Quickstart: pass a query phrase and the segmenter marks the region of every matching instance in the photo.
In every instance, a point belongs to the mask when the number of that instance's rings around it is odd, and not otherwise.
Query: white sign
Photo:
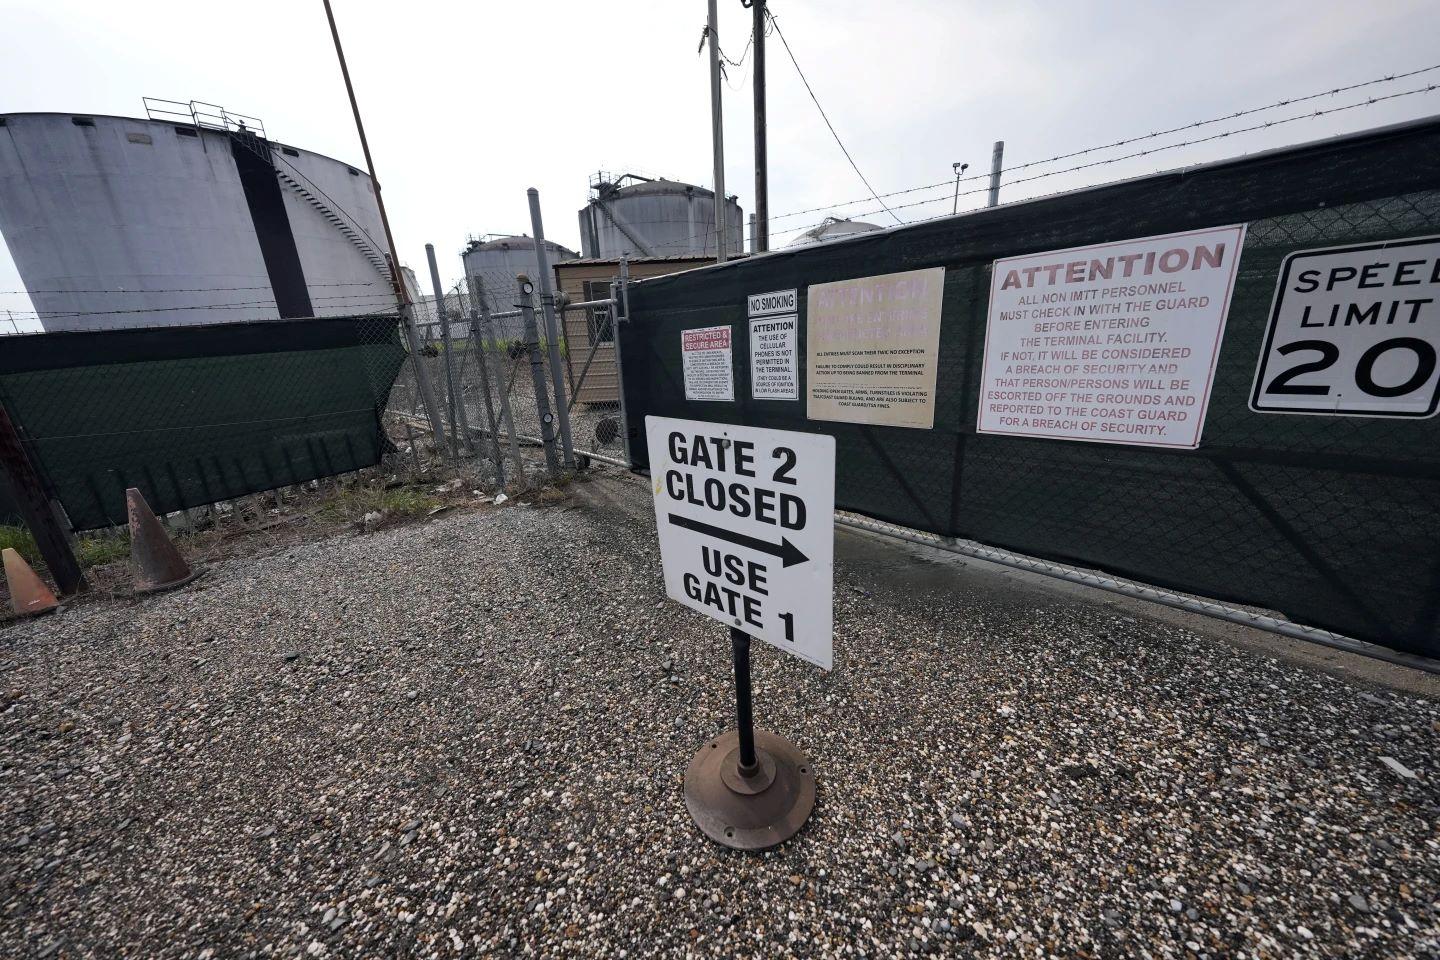
[[[748,297],[748,316],[753,317],[773,314],[798,312],[797,299],[797,290],[791,289],[760,294],[753,294]]]
[[[1287,257],[1282,266],[1249,405],[1257,412],[1321,414],[1378,417],[1429,417],[1435,415],[1440,397],[1440,305],[1440,236],[1297,252]]]
[[[933,428],[945,272],[943,266],[813,285],[807,289],[807,415],[809,419],[927,429]]]
[[[994,262],[977,432],[1190,449],[1199,445],[1245,231],[1244,224],[1042,253]]]
[[[657,527],[668,597],[828,670],[832,665],[833,517],[834,500],[835,442],[832,436],[646,416],[647,436]]]
[[[734,401],[732,357],[732,331],[729,325],[682,330],[683,375],[686,399],[693,401]]]
[[[791,314],[750,319],[750,341],[751,393],[753,399],[798,400],[797,315]]]

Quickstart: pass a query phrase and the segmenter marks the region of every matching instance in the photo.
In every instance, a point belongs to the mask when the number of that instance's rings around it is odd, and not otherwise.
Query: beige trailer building
[[[618,382],[610,311],[603,307],[565,309],[563,333],[566,343],[571,382],[576,382],[584,371],[584,379],[576,389],[576,402],[584,404],[613,404],[619,401]],[[604,299],[610,297],[610,284],[619,277],[619,258],[584,258],[555,263],[554,269],[558,294],[569,304]],[[714,262],[712,256],[642,257],[628,258],[630,279],[638,279],[661,276],[688,270]],[[587,371],[585,367],[593,348],[594,356]]]

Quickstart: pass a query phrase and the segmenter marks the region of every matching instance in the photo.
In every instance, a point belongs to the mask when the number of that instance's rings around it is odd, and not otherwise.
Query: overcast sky
[[[971,2],[963,0],[774,0],[770,7],[820,100],[860,168],[880,193],[951,181],[951,162],[969,162],[971,175],[988,170],[993,140],[1004,139],[1007,167],[1439,62],[1435,38],[1437,0],[1246,2]],[[591,172],[632,170],[707,185],[712,181],[707,58],[696,53],[706,15],[705,0],[545,0],[460,2],[333,0],[402,261],[425,275],[424,243],[435,243],[447,284],[461,276],[459,252],[469,234],[530,232],[525,188],[540,189],[548,237],[578,249],[577,210],[585,204]],[[141,96],[203,100],[262,119],[272,138],[364,165],[320,0],[251,0],[247,4],[0,0],[6,43],[0,63],[0,110],[142,115]],[[768,38],[770,202],[775,215],[816,207],[820,212],[776,219],[772,247],[831,212],[893,225],[874,201],[843,205],[867,194],[823,123],[774,33]],[[1438,113],[1440,90],[1005,188],[1000,198],[1011,200]],[[748,56],[725,87],[726,188],[753,211],[751,62]],[[1207,134],[1438,82],[1439,72],[1201,129]],[[720,44],[730,58],[741,61],[752,22],[739,0],[720,0]],[[950,211],[951,186],[894,197],[894,203],[931,202],[894,211],[907,221]],[[7,251],[0,250],[0,291],[22,287]],[[1018,178],[1130,151],[1114,150],[1015,174]],[[0,309],[31,310],[24,294],[2,293]],[[983,205],[983,193],[960,198],[961,209]],[[1188,138],[1176,134],[1140,146],[1159,146]]]

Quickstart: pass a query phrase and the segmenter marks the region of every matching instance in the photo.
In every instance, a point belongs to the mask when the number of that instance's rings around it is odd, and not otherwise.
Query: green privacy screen
[[[1440,657],[1440,420],[1261,414],[1249,409],[1249,397],[1283,258],[1294,251],[1440,234],[1440,123],[1428,121],[978,212],[632,284],[622,347],[632,455],[645,467],[645,414],[829,433],[837,439],[837,506],[888,521],[1103,570],[1177,590],[1253,605],[1388,646]],[[1241,223],[1248,224],[1200,447],[1186,450],[978,434],[975,430],[993,262],[996,258]],[[815,284],[938,266],[945,267],[933,430],[810,421],[806,415],[806,287]],[[751,399],[747,295],[798,288],[799,401]],[[681,331],[718,325],[732,327],[734,402],[687,402],[681,359]]]
[[[0,338],[0,396],[20,430],[28,452],[78,531],[126,523],[125,488],[138,487],[157,512],[171,511],[348,471],[377,463],[384,449],[380,417],[404,356],[395,317],[362,317],[72,332]],[[0,503],[0,517],[14,512]]]

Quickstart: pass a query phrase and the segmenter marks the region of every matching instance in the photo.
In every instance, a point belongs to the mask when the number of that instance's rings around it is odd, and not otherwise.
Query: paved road
[[[1150,608],[847,532],[838,540],[836,670],[827,675],[760,645],[755,656],[757,718],[809,750],[820,779],[816,815],[797,839],[766,855],[734,855],[703,840],[685,814],[679,782],[691,752],[731,722],[728,646],[721,628],[664,600],[645,485],[614,474],[579,484],[561,505],[488,508],[367,535],[349,534],[225,564],[188,590],[139,602],[103,601],[0,631],[0,956],[874,956],[1155,957],[1434,956],[1440,949],[1440,711],[1430,681],[1359,667],[1358,680],[1265,655],[1267,641]]]

